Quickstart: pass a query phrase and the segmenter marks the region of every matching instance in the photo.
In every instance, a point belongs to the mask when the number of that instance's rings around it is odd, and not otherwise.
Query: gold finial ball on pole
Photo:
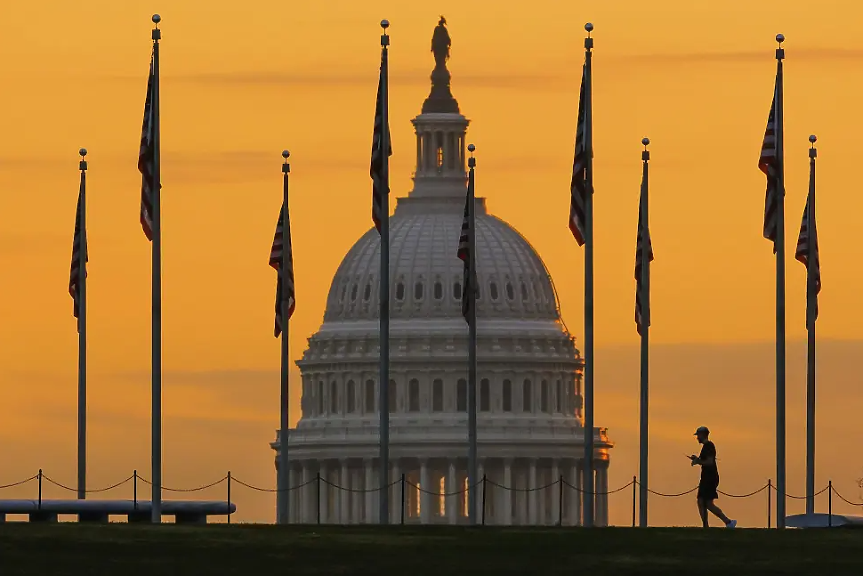
[[[286,161],[290,156],[290,152],[287,150],[283,150],[282,152],[282,156],[285,160]]]
[[[79,154],[82,158],[86,156],[88,152],[86,148],[80,148],[79,150]]]
[[[160,23],[161,19],[160,15],[158,14],[154,14],[152,17],[152,22],[157,25]]]
[[[785,40],[785,36],[781,33],[776,35],[776,41],[781,45]]]

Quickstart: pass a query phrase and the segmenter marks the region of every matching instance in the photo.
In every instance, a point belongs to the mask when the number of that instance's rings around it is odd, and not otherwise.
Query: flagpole
[[[388,119],[388,67],[383,76],[381,89],[382,113],[381,149],[384,179],[384,192],[381,199],[380,233],[381,239],[381,263],[379,280],[380,302],[380,360],[379,405],[380,429],[379,451],[380,471],[379,476],[380,484],[379,523],[384,525],[389,523],[389,372],[390,345],[389,340],[389,291],[390,287],[389,260],[389,158],[388,153],[390,142]],[[381,20],[383,32],[381,36],[382,64],[386,62],[389,38],[386,32],[389,25],[388,20]]]
[[[161,315],[162,311],[161,286],[161,228],[160,205],[161,186],[160,169],[160,102],[159,79],[159,42],[162,33],[158,27],[161,17],[156,14],[151,18],[155,26],[152,31],[153,49],[153,99],[152,103],[153,133],[153,143],[152,240],[152,433],[152,488],[151,523],[161,523],[161,511],[162,507],[161,490],[162,465],[161,460],[161,372],[162,368],[161,355]]]
[[[78,454],[77,497],[82,500],[86,498],[86,418],[87,414],[86,371],[87,352],[86,319],[87,314],[86,297],[86,280],[87,250],[86,223],[86,177],[87,163],[85,159],[88,151],[82,147],[79,151],[81,159],[79,163],[80,175],[80,209],[79,213],[80,223],[78,242],[79,249],[78,268],[78,284],[76,288],[79,314],[78,323],[78,439]]]
[[[777,528],[785,529],[786,505],[786,374],[785,370],[786,346],[785,311],[786,306],[785,281],[785,219],[784,198],[785,194],[784,179],[784,139],[783,68],[784,50],[781,45],[785,38],[782,34],[778,34],[775,39],[780,46],[776,49],[777,71],[776,134],[777,177],[776,270],[776,419],[777,509]]]
[[[594,347],[594,273],[593,226],[593,169],[592,114],[592,87],[591,64],[593,40],[590,36],[594,26],[588,22],[585,26],[588,36],[584,41],[585,51],[585,98],[586,102],[585,125],[586,159],[586,179],[587,193],[585,197],[585,295],[584,301],[585,311],[584,378],[584,494],[584,526],[591,528],[594,524],[594,512],[596,495],[594,493]]]
[[[475,148],[474,144],[469,144],[468,149],[471,155],[468,161],[469,173],[468,178],[469,234],[469,253],[470,303],[468,323],[469,327],[469,360],[468,399],[468,437],[469,441],[468,460],[468,499],[469,521],[471,525],[477,525],[477,494],[478,486],[477,445],[477,334],[476,317],[476,246],[475,237],[476,225],[475,202],[475,171],[476,161],[473,155]]]
[[[650,154],[647,148],[650,142],[648,138],[642,138],[644,149],[642,153],[643,169],[643,174],[640,205],[640,222],[643,222],[643,228],[638,231],[641,238],[641,249],[639,254],[641,266],[641,287],[642,293],[638,296],[641,302],[641,363],[640,386],[640,431],[639,435],[640,453],[639,482],[640,488],[639,507],[639,527],[648,527],[648,411],[649,389],[649,337],[650,315],[650,260],[651,248],[649,230],[648,210],[649,206],[648,197],[648,165]]]
[[[807,252],[807,325],[808,338],[807,355],[807,401],[806,428],[807,432],[806,471],[806,515],[814,514],[815,510],[814,500],[815,486],[815,441],[816,365],[816,327],[815,298],[817,298],[816,279],[812,272],[817,263],[815,217],[815,174],[817,151],[814,143],[818,140],[814,134],[809,137],[811,147],[809,151],[810,167],[809,194],[807,216],[807,231],[808,235]]]
[[[289,236],[289,181],[290,165],[288,161],[290,154],[287,149],[281,153],[284,160],[282,167],[283,177],[283,189],[282,254],[279,274],[282,274],[281,323],[281,376],[280,399],[279,464],[277,479],[277,521],[280,525],[289,523],[290,511],[288,439],[289,417],[289,302],[285,294],[287,278],[285,274],[288,269],[290,253],[289,249],[291,240]]]

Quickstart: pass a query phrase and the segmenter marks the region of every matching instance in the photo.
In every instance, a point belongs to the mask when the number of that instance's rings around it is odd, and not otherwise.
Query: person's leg
[[[716,506],[713,500],[705,502],[705,508],[723,521],[727,525],[731,522],[729,518],[725,515],[721,509]]]
[[[697,502],[699,513],[702,523],[703,528],[708,528],[709,526],[707,511],[706,504],[705,500],[698,498]]]

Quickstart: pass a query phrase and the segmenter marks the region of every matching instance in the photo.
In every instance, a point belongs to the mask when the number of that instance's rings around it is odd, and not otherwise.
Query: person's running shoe
[[[730,520],[728,524],[726,524],[726,528],[733,529],[737,527],[737,520]]]

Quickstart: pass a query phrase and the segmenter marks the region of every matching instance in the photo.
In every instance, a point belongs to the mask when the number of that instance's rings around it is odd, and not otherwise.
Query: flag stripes
[[[776,105],[781,77],[777,74],[774,96],[769,115],[758,164],[759,169],[767,176],[763,233],[764,237],[774,243],[774,254],[777,250],[778,214],[782,191],[778,189],[779,162],[776,117]]]
[[[295,309],[295,293],[290,222],[290,217],[282,204],[269,259],[269,265],[275,269],[278,273],[275,308],[275,317],[274,336],[279,337],[283,329],[282,312],[282,304],[283,298],[287,299],[288,308],[287,315],[289,321]],[[284,275],[282,271],[283,252],[287,249],[287,266]],[[287,221],[287,227],[285,235],[287,241],[286,246],[283,240],[283,225]]]
[[[808,279],[809,274],[813,276],[815,285],[815,294],[809,294],[809,285],[807,281],[807,304],[811,302],[812,310],[807,309],[807,326],[809,318],[811,312],[813,323],[818,317],[818,295],[821,289],[820,265],[815,214],[811,214],[812,229],[810,234],[809,226],[810,196],[807,200],[805,207],[795,255],[796,259],[806,266]],[[809,262],[810,241],[812,245],[813,262]]]
[[[586,171],[589,153],[587,149],[586,134],[586,68],[584,68],[580,91],[578,110],[574,161],[571,183],[571,201],[569,221],[569,228],[579,246],[584,246],[586,235],[586,206],[588,190],[586,179]]]
[[[153,105],[155,83],[154,82],[154,69],[153,60],[151,59],[146,98],[138,163],[138,169],[142,174],[141,197],[141,207],[140,220],[144,233],[151,242],[153,238],[153,196],[156,191],[156,186],[154,182],[154,147],[155,123]]]
[[[380,234],[382,220],[389,216],[383,212],[384,197],[389,194],[389,179],[386,159],[392,155],[392,150],[389,125],[384,127],[385,106],[384,97],[384,91],[388,76],[387,50],[382,50],[380,73],[376,102],[370,169],[370,176],[373,182],[373,197],[372,218],[375,226]],[[383,143],[384,130],[386,131],[387,149],[384,156]]]
[[[471,276],[471,263],[470,242],[471,226],[470,213],[471,191],[469,190],[467,194],[457,252],[458,258],[462,260],[464,264],[462,296],[462,313],[466,321],[470,323],[470,311],[471,307],[474,303],[471,297],[474,293],[474,288]]]
[[[650,327],[650,308],[649,294],[644,290],[643,259],[646,250],[648,262],[652,262],[654,258],[648,222],[643,219],[645,197],[644,182],[642,188],[639,206],[639,213],[634,277],[636,282],[635,320],[638,332],[641,336],[643,328]],[[646,272],[649,274],[649,266]]]
[[[83,212],[86,208],[85,203],[85,176],[82,172],[78,199],[77,204],[75,226],[72,250],[70,275],[69,286],[69,293],[73,300],[73,311],[74,317],[80,321],[80,310],[79,289],[81,284],[84,280],[81,276],[80,258],[83,251],[85,266],[88,261],[88,254],[86,242],[82,235],[81,222]],[[86,267],[83,275],[86,277]]]

